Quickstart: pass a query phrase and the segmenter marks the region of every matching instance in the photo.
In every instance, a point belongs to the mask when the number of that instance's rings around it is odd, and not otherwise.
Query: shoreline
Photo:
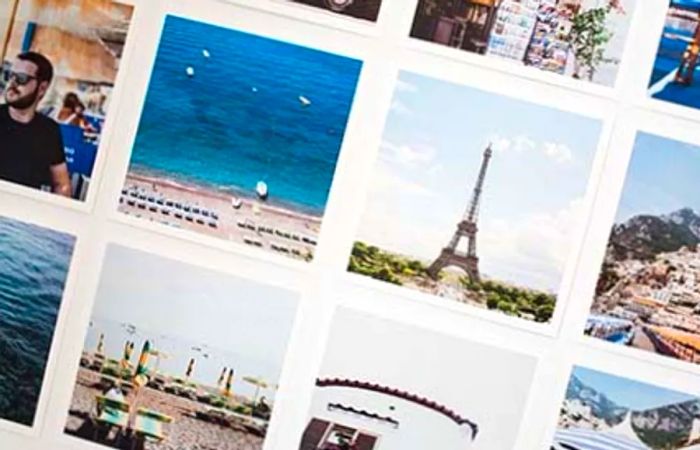
[[[127,215],[198,233],[263,249],[294,258],[308,261],[312,259],[316,248],[321,226],[321,218],[302,213],[255,199],[228,195],[198,186],[183,184],[171,179],[163,179],[129,172],[125,179],[119,200],[118,210]],[[239,201],[234,206],[234,200]]]
[[[186,191],[194,195],[201,195],[212,199],[229,200],[234,197],[239,198],[244,201],[254,202],[258,200],[256,196],[236,186],[230,187],[230,192],[211,186],[181,180],[165,175],[161,176],[157,173],[149,172],[146,170],[130,167],[127,173],[126,179],[131,178],[146,183],[155,183],[175,189]],[[307,206],[297,205],[291,202],[277,201],[273,199],[268,199],[261,208],[272,210],[278,213],[298,216],[308,220],[321,220],[323,216],[323,211],[318,214],[311,212],[311,208]]]

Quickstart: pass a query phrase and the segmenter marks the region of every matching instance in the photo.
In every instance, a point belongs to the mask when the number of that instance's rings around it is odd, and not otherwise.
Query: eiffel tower
[[[444,268],[450,266],[458,267],[465,271],[471,280],[476,281],[480,280],[478,265],[479,260],[476,253],[476,236],[478,229],[477,222],[482,190],[489,162],[493,154],[490,143],[484,152],[481,166],[469,205],[462,219],[458,224],[455,233],[447,246],[443,248],[440,254],[427,270],[430,278],[437,279],[440,271]],[[467,253],[458,251],[457,247],[463,238],[468,239]]]

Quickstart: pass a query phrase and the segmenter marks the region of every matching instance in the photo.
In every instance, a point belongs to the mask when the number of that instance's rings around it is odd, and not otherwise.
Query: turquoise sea
[[[323,215],[362,63],[360,61],[220,27],[172,16],[167,16],[131,158],[131,171],[239,195],[253,195],[256,184],[261,179],[268,184],[271,202],[311,214]]]

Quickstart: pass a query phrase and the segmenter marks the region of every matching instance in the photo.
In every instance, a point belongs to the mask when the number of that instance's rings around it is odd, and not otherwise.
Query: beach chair
[[[126,402],[108,398],[103,395],[98,395],[96,398],[96,411],[97,415],[95,419],[96,424],[94,437],[93,440],[97,441],[100,429],[106,429],[104,436],[106,437],[112,429],[117,428],[117,439],[120,439],[128,424],[130,405]]]
[[[172,423],[173,419],[172,417],[155,411],[144,408],[139,408],[134,421],[132,430],[138,438],[154,441],[158,443],[162,442],[167,436],[163,425]]]

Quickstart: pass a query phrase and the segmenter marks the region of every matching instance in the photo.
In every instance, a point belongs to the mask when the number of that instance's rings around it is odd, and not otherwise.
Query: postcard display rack
[[[700,442],[700,172],[700,0],[0,0],[0,346],[0,450],[466,450],[698,450]],[[41,84],[36,52],[53,61],[55,76],[37,110],[59,123],[73,198],[59,196],[63,163],[51,165],[38,189],[6,177],[5,137],[36,144],[9,113],[12,96]]]

